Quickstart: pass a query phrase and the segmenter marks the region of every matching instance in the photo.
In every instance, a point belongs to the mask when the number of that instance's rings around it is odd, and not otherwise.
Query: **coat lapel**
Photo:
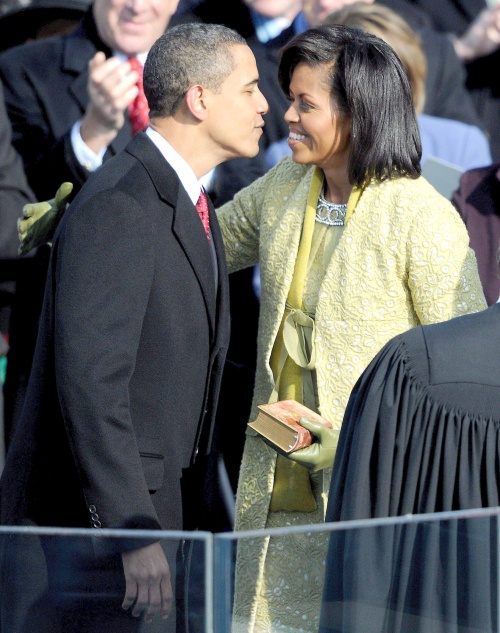
[[[78,32],[65,41],[62,57],[62,72],[69,76],[74,76],[73,80],[68,84],[68,91],[74,100],[84,112],[88,102],[87,84],[88,80],[88,63],[96,51],[95,45],[87,37],[78,37]],[[65,108],[66,104],[64,99],[60,99],[60,107]]]
[[[88,63],[98,50],[104,51],[107,56],[111,55],[111,51],[99,40],[91,14],[84,17],[84,19],[73,36],[66,39],[63,55],[62,66],[65,73],[76,75],[68,87],[69,93],[84,113],[89,101],[87,89],[88,77]],[[108,148],[108,152],[113,155],[124,149],[132,136],[132,128],[127,115],[124,124]],[[60,103],[60,108],[66,108],[66,101],[61,98]],[[61,116],[61,120],[65,120],[65,116]]]
[[[214,336],[216,316],[216,293],[214,272],[210,247],[196,209],[185,190],[181,185],[176,173],[153,144],[144,133],[139,133],[127,147],[127,151],[133,155],[142,163],[149,174],[161,200],[171,207],[173,211],[173,232],[180,244],[199,282],[206,306],[212,337]]]
[[[216,304],[216,292],[213,262],[209,244],[202,225],[196,210],[184,188],[181,185],[178,189],[179,195],[174,211],[173,231],[180,243],[197,277],[201,287],[209,316],[212,336],[215,330]]]
[[[216,255],[218,273],[217,304],[217,315],[216,315],[218,326],[216,334],[229,333],[229,285],[227,268],[224,247],[221,232],[213,205],[209,197],[209,214],[211,234]],[[229,341],[220,341],[222,346],[227,346]]]

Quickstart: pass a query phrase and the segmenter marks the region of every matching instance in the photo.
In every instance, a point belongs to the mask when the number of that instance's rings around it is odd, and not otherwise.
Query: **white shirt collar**
[[[277,37],[287,28],[292,24],[293,20],[283,17],[270,18],[262,15],[253,10],[249,10],[257,38],[260,42],[265,43]]]
[[[168,142],[164,137],[150,127],[148,127],[146,133],[150,139],[158,149],[176,173],[194,205],[196,205],[200,194],[200,184],[193,171],[189,165]]]
[[[148,51],[143,53],[139,53],[135,56],[141,64],[143,67],[145,63],[148,55]],[[127,61],[127,60],[129,56],[126,55],[115,51],[112,56],[119,58],[118,59],[123,62]]]

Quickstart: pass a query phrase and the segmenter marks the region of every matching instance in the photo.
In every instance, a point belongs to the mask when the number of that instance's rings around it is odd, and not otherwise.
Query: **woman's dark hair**
[[[412,99],[412,92],[405,69],[392,48],[379,38],[360,30],[337,25],[324,25],[307,31],[296,36],[282,48],[279,69],[279,81],[284,92],[288,95],[293,72],[301,62],[313,68],[324,64],[329,74],[330,91],[339,113],[351,117],[351,146],[348,170],[350,182],[359,187],[371,178],[381,180],[404,176],[416,178],[420,175],[421,142]]]

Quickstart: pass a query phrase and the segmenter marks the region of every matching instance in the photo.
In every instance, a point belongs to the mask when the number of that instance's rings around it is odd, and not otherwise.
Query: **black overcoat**
[[[116,528],[195,529],[201,494],[203,456],[208,452],[222,368],[229,337],[227,277],[222,242],[213,208],[210,212],[212,238],[218,269],[197,212],[172,168],[143,132],[130,142],[126,150],[107,163],[90,178],[63,219],[54,240],[34,365],[24,409],[13,438],[1,482],[1,523]],[[181,501],[181,481],[187,492]]]

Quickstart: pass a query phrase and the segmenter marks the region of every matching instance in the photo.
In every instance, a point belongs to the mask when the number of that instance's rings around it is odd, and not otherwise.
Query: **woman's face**
[[[285,115],[285,120],[289,126],[289,132],[288,143],[293,155],[295,162],[302,164],[314,164],[326,171],[336,167],[347,167],[349,157],[350,139],[350,117],[339,114],[327,85],[329,67],[322,65],[312,68],[301,62],[294,70],[290,85],[290,106]]]

